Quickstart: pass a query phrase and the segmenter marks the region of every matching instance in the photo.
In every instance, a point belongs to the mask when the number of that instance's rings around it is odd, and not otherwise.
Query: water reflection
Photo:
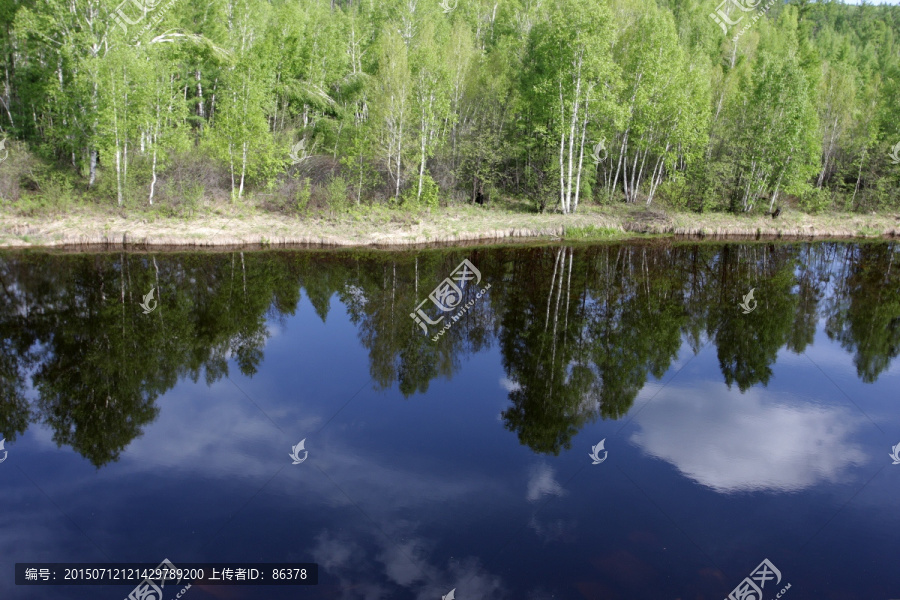
[[[814,344],[817,324],[853,358],[859,380],[874,383],[900,353],[900,277],[898,244],[652,244],[421,251],[403,253],[282,251],[215,254],[52,254],[8,252],[0,255],[0,435],[12,443],[32,422],[50,426],[56,445],[69,446],[98,467],[113,461],[160,415],[157,399],[183,378],[214,384],[229,372],[229,360],[247,377],[259,371],[271,333],[295,310],[303,292],[324,323],[336,298],[344,307],[369,358],[370,373],[379,391],[396,386],[407,399],[425,393],[436,379],[453,377],[467,357],[497,344],[502,356],[509,405],[500,414],[505,427],[535,452],[557,456],[588,422],[625,416],[650,378],[658,379],[709,343],[716,349],[722,383],[748,393],[739,407],[721,403],[715,394],[680,394],[675,387],[638,418],[642,431],[632,439],[651,455],[664,456],[690,477],[717,490],[770,489],[791,490],[820,478],[832,480],[863,457],[847,440],[854,423],[834,409],[785,407],[752,393],[751,387],[770,384],[779,352],[802,353]],[[469,258],[492,287],[436,344],[407,315],[464,258]],[[719,459],[704,448],[723,447],[716,431],[742,430],[748,442],[733,446]],[[807,455],[798,449],[812,444],[844,446],[841,455]],[[155,286],[160,306],[148,316],[141,313],[141,298]],[[746,316],[737,307],[751,287],[759,308]],[[544,474],[535,481],[535,495],[554,489]],[[757,431],[759,421],[782,424],[778,430]]]
[[[671,463],[685,476],[718,492],[761,491],[793,492],[804,489],[822,481],[835,482],[846,480],[850,468],[864,465],[866,456],[861,447],[852,441],[852,436],[866,419],[841,407],[828,407],[796,402],[777,402],[772,394],[751,390],[739,398],[729,397],[718,383],[695,384],[690,389],[669,385],[635,418],[641,429],[629,438],[648,454]]]

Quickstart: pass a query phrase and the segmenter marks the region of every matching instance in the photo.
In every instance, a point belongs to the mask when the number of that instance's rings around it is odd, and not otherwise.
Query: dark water
[[[13,585],[16,562],[315,562],[320,566],[318,587],[191,587],[184,599],[438,599],[455,588],[456,599],[716,599],[726,598],[766,558],[781,576],[764,582],[763,598],[798,599],[900,599],[900,465],[892,465],[891,449],[900,439],[900,244],[683,245],[651,244],[420,251],[403,253],[286,251],[209,254],[80,254],[0,253],[0,429],[8,456],[0,465],[0,598],[122,600],[134,586],[25,587]],[[441,314],[428,297],[465,259],[481,274],[461,287],[467,311],[435,342],[410,316],[420,302],[432,321]],[[292,465],[291,448],[304,438],[308,460]],[[139,303],[155,287],[154,310],[145,315]],[[588,454],[603,439],[605,460],[595,465]]]

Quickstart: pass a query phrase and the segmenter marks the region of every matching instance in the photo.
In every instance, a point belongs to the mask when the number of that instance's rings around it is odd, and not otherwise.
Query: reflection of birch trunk
[[[559,254],[562,254],[562,268],[559,273],[560,278],[559,283],[559,290],[557,293],[557,300],[554,311],[554,327],[551,339],[552,340],[550,368],[551,378],[551,387],[555,374],[555,352],[557,344],[557,332],[559,309],[562,292],[563,279],[565,275],[565,256],[563,253],[568,249],[561,249]],[[551,296],[556,287],[555,274],[551,289]]]
[[[120,255],[120,284],[121,302],[122,324],[122,331],[123,341],[125,338],[125,274],[124,251]]]
[[[647,262],[646,248],[642,248],[642,273],[644,276],[645,282],[645,286],[647,297],[647,302],[648,314],[652,314],[650,303],[650,291],[649,270]]]
[[[395,304],[396,282],[396,262],[392,262],[392,267],[393,273],[392,280],[391,303],[390,317],[391,321],[391,348],[395,347],[394,344],[394,333],[395,329],[394,324],[395,311],[394,308]]]
[[[550,307],[552,303],[552,298],[555,288],[556,277],[562,253],[562,247],[557,252],[554,267],[554,271],[551,280],[551,288],[548,297],[545,319],[545,327],[544,332],[546,333],[549,325]],[[540,355],[543,356],[543,352],[546,336],[541,336],[541,344]],[[563,263],[563,269],[565,268],[564,261]]]
[[[247,290],[246,289],[246,271],[245,266],[244,255],[243,250],[240,254],[242,267],[243,287],[244,295],[246,299]]]
[[[233,296],[233,284],[235,264],[235,254],[236,253],[232,252],[231,278],[231,283],[229,293],[229,311],[231,307],[231,300]]]
[[[565,347],[567,336],[568,309],[570,304],[571,293],[570,292],[572,267],[573,263],[574,249],[568,248],[563,248],[558,254],[558,258],[561,257],[561,262],[562,268],[558,270],[559,274],[558,285],[555,272],[552,282],[550,298],[555,291],[557,298],[554,311],[554,326],[551,339],[552,339],[550,369],[550,382],[551,388],[555,377],[555,355],[557,344],[557,337],[560,306],[564,284],[564,282],[567,278],[565,264],[567,256],[569,260],[568,281],[566,285],[566,299],[564,316],[563,339],[563,347]]]
[[[549,323],[549,319],[550,305],[552,300],[553,290],[553,284],[555,284],[555,280],[560,258],[561,253],[563,249],[559,249],[557,253],[552,279],[552,283],[550,293],[548,299],[546,314],[545,319],[545,330],[546,332]]]
[[[154,255],[152,260],[154,265],[156,286],[157,296],[157,306],[159,310],[158,314],[162,317],[162,306],[161,290],[159,280],[159,269]]]
[[[574,252],[574,248],[571,248],[569,255],[569,270],[566,289],[567,293],[567,297],[565,317],[564,326],[564,331],[568,331],[567,327],[568,313],[568,308],[570,303],[571,293],[571,279],[573,262]],[[564,341],[568,338],[564,338]]]

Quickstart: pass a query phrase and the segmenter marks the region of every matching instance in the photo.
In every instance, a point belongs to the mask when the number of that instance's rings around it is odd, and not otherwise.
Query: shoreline
[[[64,215],[28,217],[0,212],[0,249],[44,248],[49,249],[211,249],[272,247],[295,248],[394,248],[546,242],[586,242],[662,238],[681,240],[768,240],[889,239],[900,237],[900,215],[841,213],[817,215],[790,212],[775,220],[765,215],[741,216],[719,213],[692,214],[630,206],[594,207],[572,215],[539,214],[459,206],[414,213],[382,209],[331,217],[320,216],[300,218],[237,208],[229,212],[215,211],[186,219],[136,211],[113,215],[86,209]]]

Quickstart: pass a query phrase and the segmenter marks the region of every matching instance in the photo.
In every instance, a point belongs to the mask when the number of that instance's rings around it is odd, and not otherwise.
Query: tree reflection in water
[[[130,253],[69,255],[9,252],[0,255],[0,436],[12,442],[33,422],[49,425],[57,444],[70,446],[98,467],[115,459],[157,414],[156,399],[185,377],[211,384],[228,374],[230,357],[243,375],[254,375],[263,363],[269,321],[281,321],[296,311],[302,290],[324,323],[334,296],[343,303],[369,356],[371,374],[379,390],[397,386],[406,398],[426,393],[435,377],[452,377],[466,357],[498,344],[509,385],[509,406],[501,413],[506,428],[537,453],[558,454],[587,422],[625,416],[650,376],[661,378],[677,360],[684,341],[695,354],[708,342],[715,345],[724,382],[743,391],[769,382],[779,350],[801,353],[813,343],[817,323],[823,319],[827,335],[852,355],[860,380],[874,383],[900,351],[900,247],[894,243],[741,244],[635,243],[614,245],[418,251],[404,253],[295,251],[145,254]],[[464,257],[476,264],[491,289],[437,342],[430,341],[408,314]],[[154,286],[158,290],[159,308],[145,316],[138,305]],[[741,298],[753,287],[759,307],[748,315],[738,309]],[[474,291],[466,289],[463,304]]]

